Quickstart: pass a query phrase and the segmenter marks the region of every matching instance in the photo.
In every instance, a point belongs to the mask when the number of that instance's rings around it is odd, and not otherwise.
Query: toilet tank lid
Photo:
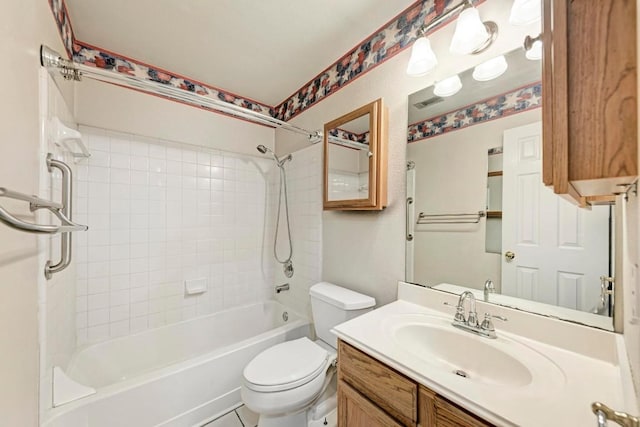
[[[326,282],[321,282],[314,285],[310,288],[310,294],[312,298],[314,297],[344,310],[355,310],[369,308],[375,305],[375,298]]]

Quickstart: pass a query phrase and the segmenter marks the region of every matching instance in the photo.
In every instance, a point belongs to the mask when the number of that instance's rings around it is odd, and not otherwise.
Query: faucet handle
[[[489,313],[485,313],[484,318],[480,327],[482,330],[491,332],[495,331],[495,328],[493,324],[492,319],[497,319],[503,321],[507,321],[509,320],[505,317],[496,315],[493,315]]]
[[[464,306],[457,304],[459,305],[455,305],[456,309],[456,313],[454,316],[454,321],[456,322],[465,323],[466,321],[465,317]],[[454,305],[448,302],[443,302],[443,305],[450,306],[454,306]]]

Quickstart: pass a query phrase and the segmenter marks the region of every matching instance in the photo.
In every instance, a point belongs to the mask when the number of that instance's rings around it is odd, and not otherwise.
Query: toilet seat
[[[258,392],[276,392],[290,390],[304,385],[310,382],[326,371],[330,354],[324,348],[304,337],[299,339],[278,344],[264,351],[254,358],[245,368],[243,373],[245,386],[249,389]]]

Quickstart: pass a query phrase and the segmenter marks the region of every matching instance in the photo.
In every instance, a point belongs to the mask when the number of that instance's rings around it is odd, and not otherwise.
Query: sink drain
[[[453,373],[458,376],[465,378],[469,377],[467,376],[469,375],[465,372],[461,370],[454,370]]]

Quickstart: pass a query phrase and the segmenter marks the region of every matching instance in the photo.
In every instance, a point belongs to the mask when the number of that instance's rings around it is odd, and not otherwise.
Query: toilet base
[[[284,416],[276,417],[260,416],[257,427],[337,427],[337,408],[333,408],[330,412],[317,419],[307,419],[308,415],[307,411],[296,414]]]
[[[307,411],[301,411],[301,412],[279,416],[274,416],[260,415],[258,423],[258,427],[307,427]]]
[[[337,427],[338,423],[337,422],[337,408],[334,408],[332,411],[326,414],[322,417],[318,419],[312,419],[308,421],[308,427]]]
[[[335,376],[316,404],[305,410],[296,413],[277,416],[260,415],[258,423],[258,427],[337,427],[337,386]]]

